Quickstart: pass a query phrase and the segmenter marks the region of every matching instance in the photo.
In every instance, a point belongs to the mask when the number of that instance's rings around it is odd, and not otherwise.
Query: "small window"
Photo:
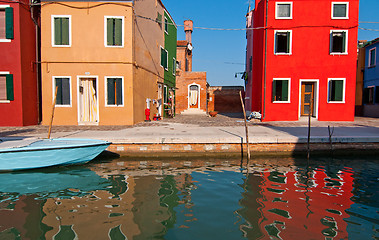
[[[58,87],[57,91],[56,104],[57,105],[71,105],[71,97],[70,82],[70,78],[68,77],[55,77],[54,80],[55,87],[54,88],[54,94],[55,92],[55,88]]]
[[[289,79],[274,79],[273,82],[273,90],[272,101],[275,102],[289,102]]]
[[[344,91],[345,85],[345,80],[343,79],[329,79],[329,87],[328,85],[329,91],[328,98],[328,102],[344,102],[344,97],[345,89]]]
[[[13,101],[14,99],[13,79],[13,75],[11,74],[0,74],[0,101]]]
[[[375,90],[374,86],[369,86],[371,87],[364,88],[363,91],[363,103],[366,104],[374,104],[374,90]],[[376,90],[378,90],[377,88]]]
[[[333,2],[332,5],[332,19],[348,19],[348,3],[346,2]]]
[[[330,50],[331,54],[346,54],[347,52],[347,36],[348,32],[346,31],[331,31],[330,36]]]
[[[156,21],[161,29],[162,29],[162,16],[158,11]]]
[[[165,16],[164,21],[165,19],[165,31],[168,35],[168,20]]]
[[[376,64],[376,48],[372,48],[374,49],[370,49],[369,52],[369,65],[367,66],[371,67],[374,67]]]
[[[167,50],[166,50],[161,47],[161,66],[166,70],[168,70],[168,54]]]
[[[252,67],[253,63],[252,65],[253,60],[252,56],[250,56],[249,61],[249,72],[252,72]]]
[[[124,42],[123,44],[124,32],[123,33],[124,26],[123,17],[106,17],[106,47],[123,47]]]
[[[177,59],[173,58],[173,66],[172,73],[175,77],[176,73],[176,60]]]
[[[0,41],[5,42],[7,42],[14,38],[13,13],[13,8],[6,6],[8,5],[2,6],[0,4]]]
[[[106,101],[108,106],[122,106],[123,104],[123,79],[119,77],[108,77],[110,78],[106,78],[107,97],[107,101]]]
[[[53,39],[53,46],[70,46],[71,44],[70,38],[71,32],[71,22],[70,24],[71,17],[69,16],[52,16],[53,18],[53,25],[52,29],[53,29],[52,33]]]
[[[292,19],[292,2],[276,2],[276,19]]]
[[[291,54],[291,32],[293,31],[275,31],[275,54]]]

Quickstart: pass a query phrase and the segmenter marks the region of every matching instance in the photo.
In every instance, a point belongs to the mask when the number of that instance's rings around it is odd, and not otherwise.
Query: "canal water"
[[[64,167],[0,174],[0,239],[113,239],[186,239],[190,240],[215,239],[379,239],[379,163],[373,159],[312,159],[308,162],[303,159],[286,158],[280,159],[255,159],[250,162],[248,167],[238,159],[156,160],[105,159],[101,158],[82,166]]]

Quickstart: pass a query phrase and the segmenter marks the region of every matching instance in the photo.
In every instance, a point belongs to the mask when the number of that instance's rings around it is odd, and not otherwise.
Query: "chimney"
[[[187,42],[192,44],[192,39],[193,25],[193,21],[191,20],[185,20],[184,23],[184,29],[186,36],[186,40]]]

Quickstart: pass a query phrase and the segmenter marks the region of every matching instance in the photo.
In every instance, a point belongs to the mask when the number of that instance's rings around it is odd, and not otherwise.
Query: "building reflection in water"
[[[359,221],[347,213],[354,212],[358,203],[360,208],[367,203],[350,200],[366,198],[357,190],[368,186],[354,180],[355,172],[350,168],[332,169],[324,167],[305,168],[276,166],[272,167],[252,167],[247,174],[241,173],[239,167],[230,162],[221,161],[210,164],[203,161],[190,162],[122,161],[88,165],[77,169],[54,172],[10,174],[0,176],[11,180],[21,188],[13,191],[4,186],[0,186],[0,239],[74,239],[83,236],[87,239],[276,239],[347,239],[350,232],[360,231],[349,226]]]

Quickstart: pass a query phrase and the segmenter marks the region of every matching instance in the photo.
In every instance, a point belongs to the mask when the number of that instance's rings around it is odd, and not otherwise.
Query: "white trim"
[[[301,98],[302,96],[301,91],[302,83],[307,82],[315,83],[314,84],[314,95],[315,93],[314,100],[314,106],[313,111],[315,111],[311,114],[315,113],[316,117],[316,119],[318,119],[319,107],[319,101],[320,103],[319,96],[319,79],[300,79],[299,86],[299,101],[298,116],[300,120],[301,114],[301,102],[302,104]]]
[[[346,85],[346,78],[328,78],[327,91],[327,103],[331,103],[344,104],[345,102]],[[343,82],[343,92],[342,101],[329,101],[330,97],[330,81],[332,81],[333,80],[342,80]]]
[[[71,15],[51,15],[51,41],[52,47],[71,47],[72,41],[72,26]],[[69,44],[67,45],[55,45],[55,28],[54,19],[56,18],[68,18],[69,20]]]
[[[331,19],[349,19],[349,2],[332,2],[331,9]],[[332,16],[334,15],[334,5],[336,4],[345,4],[346,6],[346,17],[336,17]]]
[[[291,78],[273,78],[272,84],[275,81],[280,81],[287,80],[288,82],[288,101],[272,101],[272,103],[291,103]]]
[[[330,55],[348,55],[348,30],[330,30],[329,39],[330,37]],[[346,33],[345,46],[345,52],[340,53],[338,52],[332,52],[333,41],[332,34],[333,32],[337,32],[335,33],[342,32],[340,33],[344,32]]]
[[[274,54],[277,55],[292,55],[292,30],[275,30],[274,33]],[[277,33],[282,33],[282,32],[286,33],[288,32],[290,33],[290,37],[289,52],[287,53],[277,53],[276,50],[276,41],[277,43],[276,39]]]
[[[122,16],[104,16],[104,46],[108,48],[123,48],[124,46],[125,31],[124,18],[126,17]],[[107,20],[108,18],[117,19],[121,19],[122,21],[122,42],[121,46],[108,45],[107,42]]]
[[[167,17],[164,16],[164,31],[168,36],[168,21]],[[166,25],[167,27],[167,32],[166,29]]]
[[[167,65],[166,67],[162,66],[162,60],[161,57],[162,59],[162,54],[160,51],[160,66],[166,70],[167,72],[168,70],[168,64],[169,66],[168,59],[168,51],[164,48],[161,46],[160,45],[160,49],[164,49],[162,50],[166,51],[167,54],[166,55],[167,61],[166,59]]]
[[[53,85],[52,92],[52,102],[54,102],[55,92],[56,85],[54,84],[56,83],[55,80],[57,78],[68,78],[69,80],[70,96],[70,104],[68,105],[59,105],[55,104],[56,107],[72,107],[72,97],[71,76],[52,76],[52,87]]]
[[[194,86],[194,85],[198,86],[198,105],[197,103],[198,107],[197,108],[200,109],[200,104],[201,100],[200,102],[201,94],[200,95],[201,91],[201,86],[198,84],[194,82],[192,83],[187,86],[188,90],[187,95],[187,100],[188,108],[187,106],[188,110],[190,107],[189,100],[190,86]],[[192,108],[195,109],[196,109],[196,108]]]
[[[377,54],[376,47],[375,47],[371,49],[369,49],[369,54],[368,58],[369,56],[368,62],[368,66],[369,68],[377,66],[376,65]],[[375,49],[375,53],[374,64],[371,63],[371,57],[372,53],[370,52],[374,51]]]
[[[125,100],[124,89],[125,89],[124,84],[124,77],[122,76],[105,76],[104,79],[104,86],[105,92],[104,96],[105,102],[105,107],[124,107]],[[107,79],[109,79],[110,78],[121,78],[122,80],[122,104],[120,105],[114,104],[116,105],[108,105],[108,98],[107,100],[108,94]]]
[[[0,39],[0,42],[11,42],[12,40],[13,39],[9,39],[3,38],[5,39]],[[0,5],[0,9],[4,9],[5,11],[5,8],[10,7],[10,5]]]
[[[293,2],[276,2],[275,5],[275,19],[293,19]],[[290,17],[280,17],[276,14],[278,14],[278,5],[283,5],[285,4],[290,4]]]
[[[78,121],[78,125],[98,125],[100,121],[100,119],[99,114],[100,116],[99,101],[100,97],[99,96],[99,87],[98,76],[90,75],[77,75],[77,101]],[[97,120],[99,121],[91,123],[92,122],[81,122],[80,119],[80,94],[79,90],[80,82],[81,79],[85,79],[92,78],[96,79],[96,84],[97,102]]]
[[[0,75],[6,75],[11,73],[6,71],[1,71],[3,72],[0,72]],[[0,100],[0,103],[10,103],[10,100]]]
[[[1,72],[0,70],[0,75],[10,74],[10,72],[6,71]]]
[[[176,76],[176,60],[174,56],[173,59],[173,64],[172,75],[175,76]]]

